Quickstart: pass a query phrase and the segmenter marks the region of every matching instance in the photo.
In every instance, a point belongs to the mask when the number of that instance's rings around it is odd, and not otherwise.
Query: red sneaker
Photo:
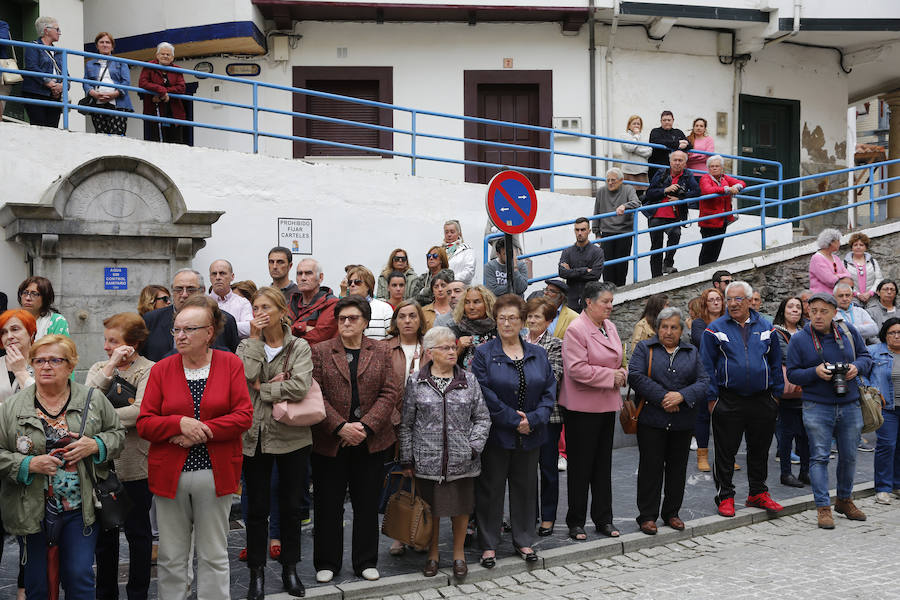
[[[721,516],[728,517],[735,517],[735,507],[733,498],[727,498],[718,503],[718,512]]]
[[[747,497],[746,506],[751,507],[755,507],[764,509],[771,515],[777,514],[784,510],[784,507],[773,500],[767,491],[759,494]]]
[[[243,548],[242,548],[239,554],[239,561],[246,562],[247,562],[247,548],[245,547]]]

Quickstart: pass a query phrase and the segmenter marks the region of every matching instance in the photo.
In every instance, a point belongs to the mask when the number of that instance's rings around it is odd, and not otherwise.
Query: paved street
[[[851,522],[837,515],[835,530],[828,531],[817,529],[815,509],[782,518],[602,559],[554,567],[421,592],[386,596],[383,600],[425,600],[466,596],[466,600],[565,598],[571,600],[600,598],[609,599],[741,599],[878,598],[900,598],[895,558],[900,550],[900,500],[891,506],[879,505],[871,497],[857,501],[857,505],[869,516],[867,522]]]

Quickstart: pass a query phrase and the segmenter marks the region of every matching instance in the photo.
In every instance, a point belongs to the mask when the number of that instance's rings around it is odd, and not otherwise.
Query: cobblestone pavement
[[[544,598],[587,599],[686,599],[717,598],[740,599],[879,598],[900,598],[895,558],[900,550],[900,500],[891,506],[877,505],[871,497],[857,501],[857,505],[869,515],[866,522],[852,522],[836,514],[836,528],[830,531],[817,529],[815,509],[769,521],[598,560],[543,569],[471,583],[384,597],[384,600],[433,600],[466,596],[466,600],[489,600],[514,597],[518,600],[535,600]]]

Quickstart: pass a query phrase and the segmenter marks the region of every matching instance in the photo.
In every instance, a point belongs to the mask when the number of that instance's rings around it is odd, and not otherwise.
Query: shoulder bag
[[[630,385],[629,387],[622,408],[619,414],[620,423],[625,434],[636,434],[637,430],[639,416],[645,403],[645,399],[641,398],[636,407],[632,392]],[[647,374],[649,378],[651,372],[653,352],[648,345],[649,355]]]
[[[132,507],[132,503],[115,471],[111,468],[108,475],[104,480],[96,477],[94,464],[91,460],[87,470],[93,486],[93,491],[96,522],[102,531],[110,530],[123,526],[127,516]],[[91,403],[91,398],[94,388],[90,388],[82,417],[81,434],[83,434]]]
[[[0,84],[5,85],[12,85],[20,83],[24,80],[20,73],[4,72],[0,75]],[[11,57],[9,58],[0,58],[0,66],[4,69],[19,70],[14,51],[13,46],[9,46]]]
[[[117,371],[105,395],[115,409],[123,408],[134,404],[137,393],[137,387],[120,376]]]
[[[392,538],[410,546],[417,550],[425,550],[430,546],[433,526],[433,519],[430,506],[422,497],[416,494],[415,478],[412,478],[411,491],[402,489],[392,494],[388,501],[381,527],[382,533]]]
[[[96,99],[89,94],[88,94],[78,101],[78,106],[98,107]],[[109,67],[109,62],[108,60],[97,80],[97,81],[101,83]],[[96,114],[78,109],[79,114],[86,116],[90,116]],[[99,84],[93,86],[95,89],[99,87]]]
[[[857,373],[856,382],[859,388],[860,400],[860,406],[863,422],[861,433],[869,433],[877,430],[883,425],[884,421],[882,410],[886,404],[883,396],[878,388],[874,386],[865,385],[862,381],[861,375]],[[854,359],[856,356],[855,344],[852,334],[844,321],[842,320],[836,323],[849,341],[854,353]],[[824,363],[824,358],[820,350],[817,345],[816,347]]]
[[[282,424],[292,426],[310,426],[318,424],[326,418],[324,399],[319,384],[312,377],[309,388],[303,400],[296,402],[281,401],[273,404],[272,413],[274,419]],[[284,351],[283,371],[287,380],[291,374],[288,368],[289,357],[295,343],[294,339]]]

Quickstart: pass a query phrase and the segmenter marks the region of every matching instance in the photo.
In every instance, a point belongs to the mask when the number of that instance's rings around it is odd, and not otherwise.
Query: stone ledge
[[[601,559],[616,555],[622,554],[622,538],[609,538],[576,543],[547,550],[540,553],[546,568],[557,566],[565,566],[569,564]]]
[[[447,576],[440,572],[435,577],[427,578],[419,572],[400,575],[385,577],[373,582],[363,580],[337,584],[337,588],[342,594],[342,600],[346,600],[379,597],[391,595],[400,595],[427,589],[445,587],[452,584]]]
[[[479,582],[505,576],[511,576],[535,570],[546,568],[544,561],[544,553],[539,552],[540,559],[529,564],[517,556],[497,559],[495,567],[487,570],[477,562],[468,564],[468,573],[464,580],[458,582],[452,573],[452,568],[444,568],[439,571],[449,580],[449,585],[453,585]]]

